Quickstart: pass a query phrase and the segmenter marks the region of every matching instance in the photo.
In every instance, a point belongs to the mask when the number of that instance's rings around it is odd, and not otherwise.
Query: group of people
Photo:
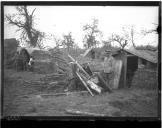
[[[24,48],[18,47],[14,57],[15,67],[17,71],[27,71],[28,70],[33,71],[34,61],[33,62],[34,58],[33,57],[29,55],[28,51]]]

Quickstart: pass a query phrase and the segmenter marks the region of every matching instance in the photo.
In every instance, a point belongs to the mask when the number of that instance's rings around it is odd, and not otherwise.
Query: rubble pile
[[[66,87],[64,91],[69,91],[70,88],[74,90],[84,90],[88,91],[91,96],[102,93],[104,90],[111,92],[111,87],[110,89],[107,83],[101,74],[96,74],[95,71],[100,71],[102,66],[102,63],[98,60],[92,60],[88,58],[80,56],[80,58],[74,59],[71,55],[61,52],[60,49],[52,49],[48,51],[44,50],[37,50],[33,51],[30,55],[33,59],[33,60],[32,71],[41,74],[45,74],[45,76],[38,81],[27,81],[24,83],[31,85],[39,85],[43,87],[48,87],[46,88],[50,89],[55,86]],[[96,65],[95,64],[99,65],[97,69],[94,65]]]
[[[56,70],[56,72],[50,74],[46,74],[44,78],[41,79],[42,83],[46,84],[46,86],[49,90],[50,89],[55,86],[56,88],[57,86],[65,88],[65,91],[80,90],[87,90],[91,96],[93,96],[97,94],[99,94],[106,90],[107,91],[111,92],[111,90],[107,85],[107,84],[104,80],[101,75],[97,75],[92,72],[89,66],[84,63],[85,64],[80,65],[73,57],[68,54],[69,59],[71,60],[69,64],[68,61],[63,58],[62,54],[56,52],[49,55],[53,56],[52,57],[52,61],[55,66]]]
[[[58,50],[45,51],[37,50],[33,52],[32,51],[31,55],[34,59],[34,72],[36,72],[42,74],[49,74],[58,72],[59,73],[63,73],[68,70],[64,68],[67,67],[68,67],[68,63],[67,60],[65,60],[62,52]]]

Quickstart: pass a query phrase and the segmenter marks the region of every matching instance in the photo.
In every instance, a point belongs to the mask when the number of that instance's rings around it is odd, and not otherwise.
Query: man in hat
[[[107,50],[104,57],[104,61],[103,65],[104,69],[104,73],[111,73],[113,69],[113,65],[114,59],[112,56],[112,54],[111,50]]]
[[[102,70],[101,74],[105,80],[108,87],[111,88],[110,85],[110,80],[112,79],[113,73],[114,57],[113,59],[111,50],[109,50],[105,51],[103,66],[103,72]]]

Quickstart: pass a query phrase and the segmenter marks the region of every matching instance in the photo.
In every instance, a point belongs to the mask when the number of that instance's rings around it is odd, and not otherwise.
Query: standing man
[[[111,50],[107,50],[104,58],[104,62],[103,65],[104,69],[104,73],[109,74],[110,72],[111,74],[113,70],[113,66],[114,58],[112,57],[112,53]]]
[[[106,52],[105,50],[105,55],[103,65],[103,71],[101,71],[100,75],[101,73],[101,75],[104,79],[106,83],[106,86],[111,89],[110,80],[111,80],[113,76],[113,72],[114,58],[113,59],[111,50],[107,50]]]

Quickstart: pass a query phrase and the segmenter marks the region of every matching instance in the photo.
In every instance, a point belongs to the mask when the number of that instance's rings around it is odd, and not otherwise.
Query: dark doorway
[[[130,55],[128,56],[127,57],[127,86],[130,87],[131,87],[132,83],[132,81],[134,74],[138,67],[138,57],[136,56]]]

